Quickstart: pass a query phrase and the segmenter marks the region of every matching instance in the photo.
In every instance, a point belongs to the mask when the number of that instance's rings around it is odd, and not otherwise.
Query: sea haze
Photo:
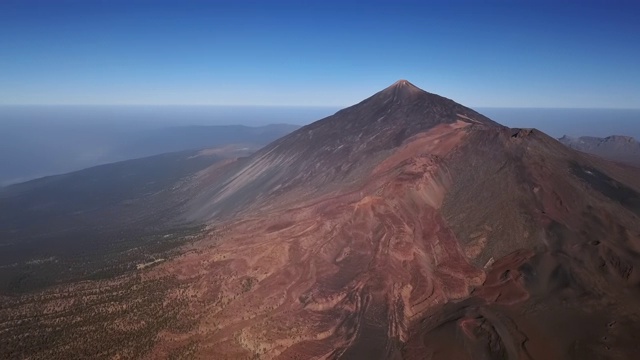
[[[293,130],[300,125],[331,114],[336,110],[331,108],[261,107],[171,106],[0,106],[0,186],[29,180],[34,178],[73,171],[97,165],[169,152],[204,148],[236,143],[250,144],[260,147]]]
[[[97,123],[115,126],[126,124],[128,128],[136,127],[141,128],[183,125],[222,125],[239,124],[249,126],[255,126],[278,123],[305,124],[330,115],[340,109],[335,107],[231,106],[188,105],[190,106],[174,105],[161,106],[157,105],[113,105],[109,106],[103,105],[39,105],[35,106],[27,105],[20,106],[6,105],[0,105],[0,125],[4,126],[8,122],[18,122],[24,124],[36,124],[49,123],[55,126],[61,122],[71,125],[83,125],[89,123]]]

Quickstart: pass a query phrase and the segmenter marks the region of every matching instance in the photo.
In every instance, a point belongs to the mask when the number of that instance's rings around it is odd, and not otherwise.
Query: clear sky
[[[638,1],[534,1],[511,0],[495,1],[304,1],[172,1],[98,0],[64,1],[0,0],[0,104],[171,104],[335,106],[350,105],[404,77],[420,87],[473,107],[574,107],[640,108],[640,6]]]

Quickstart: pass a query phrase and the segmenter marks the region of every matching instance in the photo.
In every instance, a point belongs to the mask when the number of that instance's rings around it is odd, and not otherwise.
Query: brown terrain
[[[640,170],[573,150],[535,129],[509,129],[472,110],[401,80],[358,104],[295,131],[247,157],[215,163],[181,185],[176,194],[189,194],[179,206],[182,219],[207,225],[174,255],[115,278],[55,286],[38,292],[0,297],[0,354],[6,357],[57,358],[351,359],[634,359],[640,351],[640,210]]]

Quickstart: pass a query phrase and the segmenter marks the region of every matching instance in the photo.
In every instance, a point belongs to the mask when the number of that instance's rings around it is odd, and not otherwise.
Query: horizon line
[[[206,107],[249,108],[327,108],[340,109],[349,107],[356,104],[346,105],[272,105],[250,104],[0,104],[0,107]],[[483,109],[529,109],[568,110],[575,109],[586,110],[640,110],[640,107],[602,107],[554,106],[506,106],[484,105],[478,105],[476,106],[466,106],[472,109],[482,108]]]

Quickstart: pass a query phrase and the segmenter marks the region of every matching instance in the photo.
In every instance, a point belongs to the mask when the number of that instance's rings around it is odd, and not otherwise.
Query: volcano
[[[63,327],[77,339],[74,343],[60,342],[32,356],[69,353],[88,354],[98,341],[101,355],[156,358],[273,359],[551,359],[632,358],[640,352],[640,271],[640,170],[571,149],[536,129],[509,129],[466,107],[401,80],[364,101],[285,136],[248,157],[205,168],[175,191],[190,195],[179,205],[181,222],[207,224],[200,237],[184,246],[180,255],[120,278],[73,285],[75,301],[60,304],[59,293],[70,293],[69,285],[23,300],[12,300],[10,310],[0,310],[0,319],[13,319],[61,307],[68,313],[49,328]],[[105,317],[91,317],[102,305],[88,307],[82,298],[108,299],[112,307],[132,310]],[[146,312],[138,308],[143,301],[153,301]],[[106,345],[108,338],[129,340]]]

